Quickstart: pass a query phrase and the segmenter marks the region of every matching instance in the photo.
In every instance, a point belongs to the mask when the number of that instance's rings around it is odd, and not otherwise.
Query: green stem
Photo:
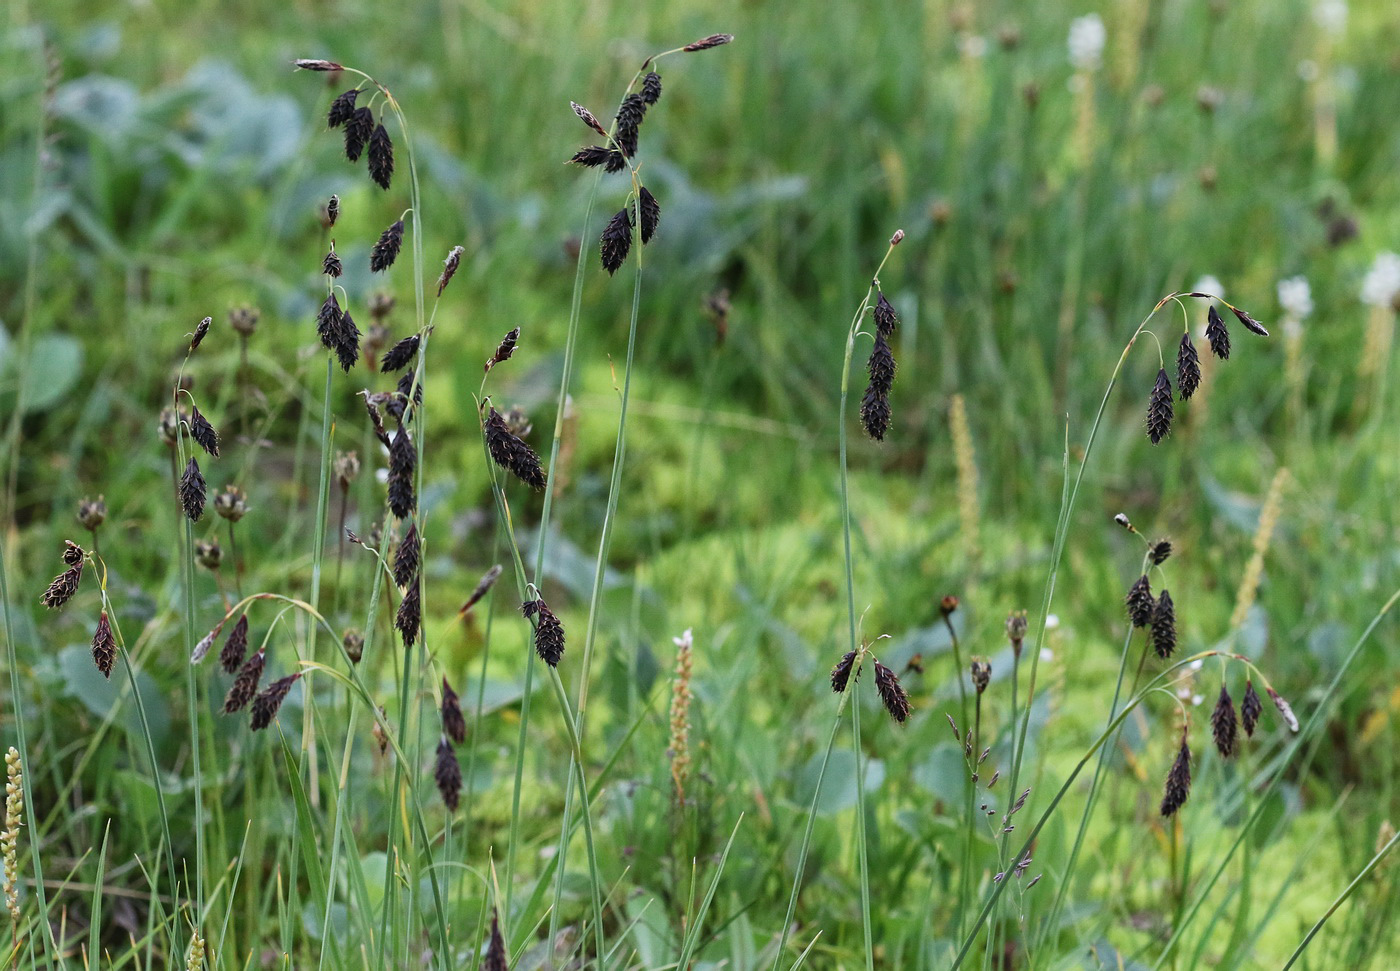
[[[1337,897],[1323,914],[1309,930],[1284,965],[1282,971],[1286,971],[1293,966],[1299,957],[1320,931],[1327,921],[1351,895],[1355,890],[1387,856],[1400,838],[1400,834],[1395,834],[1375,854],[1367,864]]]

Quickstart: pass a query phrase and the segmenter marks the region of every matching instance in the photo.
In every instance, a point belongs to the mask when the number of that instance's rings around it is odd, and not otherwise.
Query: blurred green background
[[[642,172],[664,211],[643,280],[628,452],[601,631],[595,744],[609,752],[641,718],[599,806],[610,875],[659,898],[655,942],[689,879],[683,856],[712,854],[747,812],[704,956],[746,968],[781,924],[796,837],[831,714],[823,679],[845,644],[835,424],[846,325],[894,229],[907,232],[880,279],[901,315],[892,434],[876,445],[851,424],[857,606],[888,665],[925,658],[909,685],[918,715],[903,731],[868,718],[866,750],[882,771],[871,865],[882,882],[878,934],[887,966],[927,966],[924,899],[938,883],[962,785],[941,714],[957,693],[937,602],[957,593],[964,651],[989,656],[1006,705],[1005,613],[1040,605],[1068,443],[1072,467],[1122,347],[1159,298],[1208,276],[1274,333],[1262,341],[1235,327],[1235,350],[1155,449],[1140,428],[1158,345],[1139,339],[1110,400],[1061,569],[1032,754],[1046,790],[1077,760],[1104,720],[1122,634],[1121,602],[1141,551],[1110,519],[1119,511],[1178,550],[1167,568],[1186,651],[1232,640],[1301,711],[1399,580],[1400,410],[1394,390],[1394,292],[1382,253],[1400,249],[1400,8],[1392,3],[1215,2],[1015,3],[533,3],[12,2],[5,17],[0,100],[0,413],[5,425],[6,554],[50,869],[93,879],[87,851],[109,816],[150,819],[139,747],[125,734],[91,735],[117,704],[119,727],[134,717],[85,665],[96,600],[50,616],[36,605],[82,496],[104,495],[110,512],[100,538],[113,596],[138,634],[172,779],[184,771],[177,511],[165,492],[170,460],[155,430],[189,331],[208,314],[216,328],[189,367],[197,397],[232,445],[208,477],[247,490],[253,512],[240,526],[247,589],[305,590],[310,567],[323,363],[312,319],[322,297],[320,203],[337,192],[344,287],[363,327],[371,294],[393,294],[392,337],[412,330],[412,280],[405,258],[382,280],[364,267],[370,243],[406,207],[405,166],[387,194],[345,162],[323,113],[342,83],[290,69],[295,57],[332,57],[387,84],[408,116],[423,186],[426,272],[458,242],[467,255],[438,312],[426,380],[427,623],[436,662],[468,699],[477,687],[485,624],[462,625],[455,610],[499,550],[474,415],[481,363],[512,326],[523,330],[516,358],[491,374],[495,402],[523,407],[547,453],[578,245],[590,249],[627,183],[605,176],[591,223],[582,226],[592,175],[561,164],[589,141],[567,103],[580,101],[605,119],[644,56],[720,30],[736,34],[732,46],[666,61],[664,96],[643,127]],[[1253,877],[1268,928],[1249,942],[1212,923],[1187,938],[1222,966],[1272,967],[1374,851],[1378,831],[1396,812],[1397,629],[1390,620],[1361,657],[1308,769],[1289,777]],[[1165,849],[1145,851],[1179,716],[1168,698],[1129,733],[1091,843],[1064,941],[1130,957],[1160,938]],[[606,497],[632,288],[630,268],[609,279],[589,256],[568,449],[546,595],[580,632]],[[526,629],[497,618],[466,855],[480,866],[506,826]],[[855,965],[861,950],[844,785],[818,826],[803,925],[825,929],[819,966]],[[673,635],[696,629],[696,808],[680,839],[667,812],[666,712]],[[551,700],[540,695],[527,791],[527,875],[555,840],[566,752]],[[1388,870],[1327,929],[1317,967],[1392,966]],[[1185,827],[1202,859],[1233,837],[1222,794],[1240,781],[1206,749],[1211,673],[1192,716],[1202,764]],[[347,523],[367,533],[380,499],[357,390],[388,385],[359,369],[335,380],[336,447],[359,448],[367,470],[347,498]],[[1281,467],[1291,472],[1256,601],[1231,628],[1265,492]],[[369,568],[352,560],[328,598],[337,628],[355,623]],[[151,844],[149,828],[114,829],[109,880],[141,889],[129,862]],[[963,395],[977,479],[958,491],[951,396]],[[1099,60],[1066,50],[1071,21],[1098,13],[1107,36]],[[246,384],[228,311],[259,308]],[[1183,313],[1169,303],[1152,322],[1170,367]],[[515,494],[512,507],[527,540],[539,518],[538,498]],[[201,619],[218,619],[219,587],[200,572]],[[1066,833],[1049,831],[1037,860],[1062,860]],[[1283,298],[1278,283],[1301,275],[1310,305]],[[267,866],[293,852],[274,826]],[[260,945],[251,904],[240,949]],[[282,798],[270,767],[256,798]],[[1189,327],[1204,326],[1204,303],[1187,301]],[[367,752],[356,771],[383,776]]]

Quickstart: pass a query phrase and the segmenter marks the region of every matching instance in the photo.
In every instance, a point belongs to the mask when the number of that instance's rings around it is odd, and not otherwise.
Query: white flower
[[[1043,647],[1040,651],[1040,661],[1048,663],[1054,659],[1053,651],[1047,647]]]
[[[1212,294],[1217,297],[1223,298],[1224,294],[1223,284],[1217,278],[1212,275],[1207,274],[1198,279],[1193,288],[1193,292]]]
[[[1188,666],[1189,670],[1193,671],[1197,671],[1201,670],[1204,664],[1204,659],[1198,659],[1191,662]]]
[[[1058,629],[1060,625],[1060,620],[1057,614],[1050,613],[1046,616],[1045,625],[1045,630],[1049,631]]]
[[[1200,694],[1193,694],[1190,699],[1192,705],[1198,707],[1202,704],[1204,697]]]
[[[1348,14],[1348,8],[1345,0],[1320,0],[1313,6],[1313,17],[1316,24],[1326,33],[1334,37],[1340,36],[1345,30]]]
[[[679,648],[690,648],[693,644],[693,632],[692,628],[687,628],[681,636],[672,638],[674,644]]]
[[[1383,252],[1377,255],[1363,281],[1361,292],[1361,300],[1366,304],[1377,307],[1389,307],[1393,305],[1396,296],[1400,291],[1400,256],[1392,252]]]
[[[987,53],[988,43],[984,36],[973,34],[963,34],[958,41],[958,46],[961,54],[970,59],[977,59],[982,57]]]
[[[1277,290],[1279,303],[1288,317],[1300,321],[1310,315],[1314,308],[1310,287],[1306,278],[1300,275],[1278,281]]]
[[[1106,40],[1106,30],[1102,20],[1098,14],[1092,13],[1085,16],[1077,18],[1071,22],[1068,37],[1068,52],[1071,66],[1077,70],[1086,71],[1095,71],[1101,66],[1102,54]]]

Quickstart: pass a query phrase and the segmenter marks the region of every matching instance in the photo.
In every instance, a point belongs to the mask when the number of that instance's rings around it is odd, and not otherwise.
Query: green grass
[[[1208,658],[1187,701],[1195,778],[1174,845],[1156,810],[1182,718],[1168,694],[1148,695],[1111,746],[1078,863],[1066,874],[1093,763],[1044,822],[1029,869],[994,904],[993,935],[1021,967],[1279,967],[1373,857],[1399,812],[1395,617],[1381,618],[1330,696],[1325,688],[1400,582],[1396,382],[1364,375],[1361,281],[1377,252],[1400,249],[1394,5],[1353,2],[1344,35],[1329,42],[1305,3],[583,5],[547,3],[107,5],[59,0],[13,5],[0,35],[0,413],[7,694],[0,736],[24,749],[29,811],[21,838],[19,967],[182,966],[196,925],[217,968],[475,966],[496,904],[516,968],[542,967],[549,937],[590,966],[784,968],[947,968],[1012,855],[1107,724],[1140,542],[1111,522],[1118,511],[1177,551],[1154,578],[1177,602],[1181,658],[1220,648],[1249,656],[1315,732],[1291,737],[1269,706],[1240,758],[1222,762],[1208,740],[1219,666]],[[425,640],[407,659],[391,623],[400,598],[363,547],[337,544],[340,491],[332,477],[318,526],[324,462],[357,449],[365,468],[348,493],[348,526],[364,538],[383,514],[382,457],[355,393],[393,385],[360,367],[326,381],[314,325],[326,239],[315,213],[334,191],[348,303],[365,330],[371,293],[392,292],[391,339],[412,333],[431,310],[439,259],[460,242],[467,255],[438,307],[424,369],[421,481]],[[1018,784],[1032,793],[1000,845],[1017,735],[1004,617],[1027,608],[1032,624],[1016,693],[1022,715],[1066,474],[1072,486],[1105,384],[1135,326],[1164,295],[1206,274],[1274,332],[1264,341],[1233,327],[1234,351],[1155,449],[1141,430],[1158,354],[1146,336],[1128,354],[1069,517]],[[837,422],[846,326],[894,229],[907,231],[879,278],[901,315],[891,434],[876,445],[849,418],[850,582],[861,639],[904,679],[915,713],[898,727],[879,710],[867,666],[841,722],[826,677],[849,642]],[[593,175],[560,164],[589,140],[567,102],[587,104],[604,120],[644,56],[722,29],[738,37],[729,47],[663,60],[664,95],[642,128],[641,175],[663,205],[633,315],[633,262],[611,279],[597,267],[596,236],[629,191],[624,176],[604,176],[585,230]],[[384,193],[345,161],[322,116],[337,88],[289,61],[332,56],[389,86],[412,127],[423,233],[384,276],[365,272],[369,245],[410,204],[403,138],[393,190]],[[543,500],[485,462],[475,416],[484,360],[514,325],[521,345],[485,386],[497,407],[522,406],[548,462],[574,299],[574,244],[584,248],[571,382],[542,575],[534,575]],[[250,495],[233,576],[227,525],[210,512],[186,536],[156,425],[196,322],[209,314],[215,328],[184,369],[226,447],[201,463],[212,491],[235,483]],[[327,624],[285,601],[251,602],[252,646],[268,640],[268,680],[314,661],[266,733],[217,712],[229,680],[207,660],[189,676],[189,649],[239,598],[259,591],[315,603]],[[1391,914],[1399,871],[1383,858],[1322,927],[1297,967],[1385,967],[1400,960]],[[93,670],[88,649],[102,604],[91,575],[61,613],[38,606],[66,537],[91,549],[76,502],[101,493],[110,512],[97,537],[124,652],[109,683]],[[946,723],[961,697],[938,601],[955,593],[961,654],[992,661],[981,726],[988,745],[969,846],[967,767]],[[668,753],[672,636],[695,628],[690,801],[674,805]],[[494,485],[502,485],[523,567],[569,632],[557,683],[533,653]],[[442,676],[468,711],[463,807],[447,814],[431,778]],[[1265,492],[1280,467],[1291,472],[1256,602],[1238,631],[1230,627]],[[980,556],[963,536],[948,412],[963,394],[976,455]],[[1103,68],[1073,91],[1064,40],[1071,20],[1097,7],[1108,26]],[[1305,274],[1315,299],[1292,371],[1276,282]],[[585,630],[596,625],[578,767],[566,720],[581,698]],[[229,309],[259,307],[245,384]],[[190,541],[218,537],[225,568],[184,573]],[[1149,323],[1170,363],[1183,318],[1169,303]],[[465,622],[456,611],[487,567],[507,572]],[[345,628],[369,628],[364,662],[353,668],[336,646]],[[630,377],[625,462],[612,489],[622,383]],[[732,306],[722,342],[703,304],[723,288]],[[595,565],[610,499],[617,504],[595,601]],[[964,967],[995,967],[984,929]],[[1355,219],[1356,238],[1328,242],[1337,217]],[[369,733],[383,704],[388,755]],[[870,342],[855,343],[854,398]],[[801,857],[795,917],[778,954]],[[1061,925],[1045,925],[1063,887]]]

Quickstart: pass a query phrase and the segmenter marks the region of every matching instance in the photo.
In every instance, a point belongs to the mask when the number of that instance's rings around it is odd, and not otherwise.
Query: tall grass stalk
[[[1349,884],[1334,900],[1328,908],[1309,930],[1283,966],[1282,971],[1291,968],[1321,930],[1324,925],[1357,888],[1388,855],[1400,838],[1399,832],[1388,840]]]

